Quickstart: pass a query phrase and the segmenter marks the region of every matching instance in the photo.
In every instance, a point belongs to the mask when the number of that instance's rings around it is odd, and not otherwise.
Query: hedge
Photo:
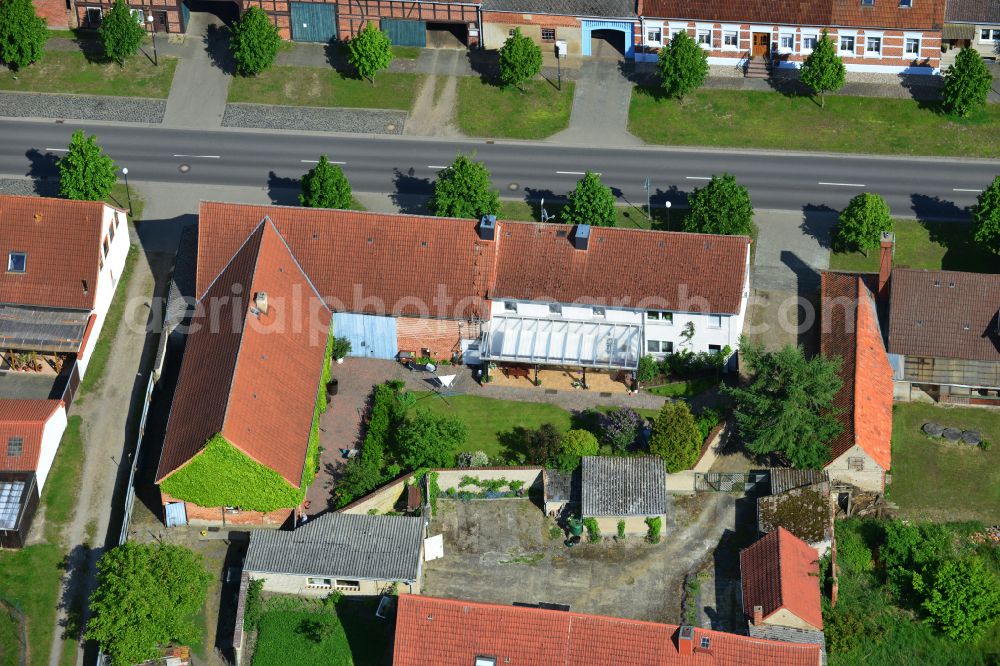
[[[320,417],[327,411],[329,406],[326,389],[327,384],[331,381],[332,373],[331,365],[333,334],[331,329],[329,334],[325,350],[324,362],[315,406],[302,478],[301,487],[305,488],[311,485],[319,468],[319,461],[320,449],[319,445]]]
[[[360,457],[349,460],[344,474],[337,487],[337,507],[340,508],[363,496],[378,486],[384,480],[385,470],[386,448],[392,427],[399,389],[388,382],[375,387],[370,418],[365,437],[362,444]]]
[[[283,508],[295,508],[304,500],[304,488],[294,488],[276,471],[255,461],[235,447],[219,433],[209,439],[200,453],[160,484],[162,490],[173,497],[205,507],[234,506],[246,510],[268,512]]]

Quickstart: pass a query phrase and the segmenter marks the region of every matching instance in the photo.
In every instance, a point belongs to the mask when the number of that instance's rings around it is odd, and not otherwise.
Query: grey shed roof
[[[582,516],[650,516],[666,513],[665,467],[662,459],[653,456],[635,457],[621,457],[615,456],[593,457],[583,457],[582,472]]]
[[[586,17],[624,18],[636,18],[635,0],[483,0],[482,5],[483,11],[526,13],[531,14],[547,14]]]
[[[385,516],[330,513],[322,516],[292,531],[256,530],[252,532],[243,570],[258,573],[291,574],[304,576],[413,581],[418,577],[423,531],[423,519],[419,517]]]
[[[945,20],[951,22],[1000,23],[1000,3],[996,0],[948,0],[945,13]]]

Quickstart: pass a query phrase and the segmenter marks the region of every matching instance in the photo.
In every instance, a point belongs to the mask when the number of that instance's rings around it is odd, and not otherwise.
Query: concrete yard
[[[703,494],[669,505],[661,543],[653,546],[638,538],[619,543],[608,537],[595,544],[584,542],[570,549],[564,546],[562,536],[551,538],[548,530],[555,524],[531,500],[438,501],[438,512],[430,525],[429,535],[444,534],[445,558],[426,563],[423,594],[495,603],[542,602],[569,604],[574,611],[654,621],[677,623],[681,618],[682,591],[685,576],[709,560],[722,539],[735,532],[735,498],[723,493]]]

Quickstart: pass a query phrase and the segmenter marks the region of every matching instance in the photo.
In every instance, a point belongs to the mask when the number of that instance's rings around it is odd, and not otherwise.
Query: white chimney
[[[266,292],[261,291],[256,293],[255,298],[255,306],[258,311],[262,314],[267,314],[268,308],[268,298]]]

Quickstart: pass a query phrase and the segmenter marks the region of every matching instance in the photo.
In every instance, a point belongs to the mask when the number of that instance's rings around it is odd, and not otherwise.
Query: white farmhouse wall
[[[829,473],[831,481],[838,481],[851,484],[865,491],[880,492],[884,490],[884,471],[859,445],[854,445],[848,450],[827,464],[825,468]],[[859,471],[850,469],[848,463],[849,458],[863,458],[863,468]]]
[[[601,321],[640,324],[642,320],[641,312],[629,309],[604,307],[604,316],[594,315],[594,307],[577,304],[561,304],[561,315],[552,313],[548,303],[525,301],[519,301],[511,299],[496,299],[491,302],[491,316],[519,316],[552,319],[562,319],[578,321]],[[516,311],[507,310],[506,303],[515,303]]]
[[[625,524],[625,536],[646,536],[649,528],[646,522],[647,516],[601,516],[595,518],[599,529],[603,537],[613,537],[617,535],[617,526],[619,521],[623,520]],[[661,539],[663,535],[662,529],[666,524],[665,515],[660,514],[661,524]]]
[[[130,244],[128,224],[126,216],[123,212],[109,206],[105,206],[102,218],[102,241],[98,251],[104,262],[96,286],[95,304],[93,312],[95,321],[86,345],[77,358],[81,377],[85,374],[94,348],[102,330],[111,303],[123,272]],[[108,238],[108,253],[104,254],[104,238]]]
[[[40,453],[36,471],[37,484],[39,493],[41,492],[57,451],[68,421],[65,405],[60,403],[59,408],[54,412],[45,424],[43,428]]]
[[[278,574],[250,571],[248,576],[253,580],[264,579],[263,590],[269,592],[319,598],[327,597],[334,589],[333,587],[319,586],[309,586],[309,576],[285,574]],[[383,593],[395,581],[368,579],[357,579],[344,575],[343,579],[355,580],[360,583],[360,589],[337,589],[346,596],[373,596]],[[404,581],[398,581],[400,591],[417,594],[420,590],[419,581],[408,582]],[[336,580],[336,576],[328,578]]]

